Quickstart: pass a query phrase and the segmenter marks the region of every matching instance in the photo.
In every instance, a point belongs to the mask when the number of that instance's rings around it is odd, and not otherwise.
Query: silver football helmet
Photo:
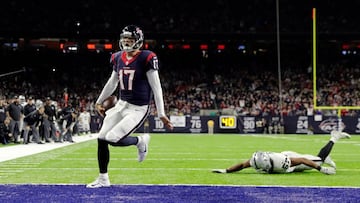
[[[271,172],[272,170],[272,165],[273,165],[270,157],[268,152],[256,151],[258,152],[253,153],[253,154],[250,160],[250,165],[257,170],[268,172]]]

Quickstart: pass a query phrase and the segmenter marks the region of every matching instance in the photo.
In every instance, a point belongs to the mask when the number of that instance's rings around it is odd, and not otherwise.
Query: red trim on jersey
[[[136,58],[140,55],[141,51],[137,52],[130,60],[128,58],[127,60],[126,53],[127,52],[123,52],[121,56],[121,60],[126,64],[130,64],[131,63],[135,60],[136,60]]]
[[[112,54],[110,59],[110,63],[113,64],[113,67],[116,67],[117,60],[116,62],[115,59],[117,54],[115,53],[113,54]]]
[[[111,62],[114,62],[115,58],[116,53],[115,55],[115,53],[111,55]]]
[[[156,56],[154,52],[151,52],[148,56],[146,60],[146,64],[147,63],[155,56]]]

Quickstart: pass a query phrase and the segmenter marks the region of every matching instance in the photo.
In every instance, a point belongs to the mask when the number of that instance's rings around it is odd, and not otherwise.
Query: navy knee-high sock
[[[125,146],[136,145],[138,142],[138,137],[130,136],[126,136],[116,143],[110,143],[110,145],[115,146]]]
[[[333,141],[329,141],[319,152],[318,157],[320,157],[322,160],[323,162],[326,158],[330,153],[334,144],[334,142]]]
[[[98,139],[98,160],[99,172],[102,173],[107,173],[108,169],[108,165],[110,157],[108,145],[108,142],[105,140]]]

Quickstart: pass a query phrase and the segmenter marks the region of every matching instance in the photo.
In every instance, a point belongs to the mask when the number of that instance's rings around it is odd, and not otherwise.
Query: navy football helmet
[[[144,36],[142,31],[138,26],[134,25],[128,25],[123,29],[121,35],[120,33],[120,38],[119,45],[120,49],[125,51],[127,52],[131,52],[139,49],[142,47],[144,39]],[[135,41],[134,43],[130,43],[126,40],[124,39],[129,38],[136,40]]]

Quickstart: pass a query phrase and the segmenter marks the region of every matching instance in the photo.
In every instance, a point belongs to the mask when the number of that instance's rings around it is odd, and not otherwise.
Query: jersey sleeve
[[[121,59],[122,52],[117,52],[113,54],[112,54],[110,58],[110,65],[113,70],[113,71],[117,72],[117,64],[120,57]]]
[[[149,52],[149,53],[146,60],[148,69],[151,70],[151,69],[158,70],[159,68],[159,62],[157,57],[155,53],[153,52]]]
[[[117,72],[116,71],[112,71],[112,73],[110,77],[107,82],[103,88],[101,93],[98,98],[96,102],[98,104],[100,104],[115,91],[118,85],[119,80],[117,76]]]
[[[151,69],[153,70],[150,70],[146,73],[147,75],[148,80],[154,95],[154,98],[157,111],[158,117],[162,117],[165,116],[164,103],[163,98],[163,94],[161,84],[157,70]]]

